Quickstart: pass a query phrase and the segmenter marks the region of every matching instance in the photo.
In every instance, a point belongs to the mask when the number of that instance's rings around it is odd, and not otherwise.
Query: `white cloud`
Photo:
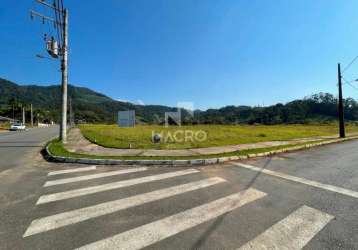
[[[141,100],[139,99],[135,102],[139,105],[145,105],[145,103]]]
[[[122,99],[117,98],[116,101],[129,103],[130,101]]]

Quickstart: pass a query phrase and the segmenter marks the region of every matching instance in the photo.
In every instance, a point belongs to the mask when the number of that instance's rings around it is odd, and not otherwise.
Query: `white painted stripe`
[[[241,250],[255,249],[259,250],[274,249],[300,250],[321,230],[335,217],[328,214],[307,206],[303,206],[284,219],[272,226],[254,239],[238,249]]]
[[[23,237],[25,237],[62,227],[97,217],[116,212],[121,210],[166,198],[176,195],[208,187],[220,183],[227,181],[219,177],[215,177],[203,180],[175,186],[146,193],[126,198],[108,202],[97,205],[87,207],[66,212],[42,218],[33,221],[25,233]]]
[[[281,173],[266,169],[264,169],[257,167],[245,164],[239,163],[231,163],[237,166],[263,173],[273,176],[282,178],[288,180],[318,188],[337,193],[356,198],[358,198],[358,192],[343,188],[327,184],[323,184],[315,181],[309,180],[302,178]]]
[[[37,202],[37,205],[40,204],[57,201],[72,198],[95,193],[117,189],[134,185],[139,184],[166,179],[169,178],[181,176],[191,174],[197,173],[200,171],[193,169],[184,170],[166,173],[138,178],[121,181],[100,185],[85,188],[70,190],[68,191],[51,194],[41,196]]]
[[[88,167],[84,167],[72,169],[61,170],[50,172],[49,171],[48,176],[51,176],[64,174],[71,173],[84,172],[94,170],[96,170],[96,166],[92,166]]]
[[[148,246],[193,227],[222,215],[265,196],[266,194],[251,188],[250,189],[231,195],[197,207],[179,213],[165,218],[161,220],[155,221],[122,233],[113,236],[81,247],[79,249],[97,249],[140,249]]]
[[[52,186],[56,185],[65,184],[82,181],[90,180],[94,179],[107,177],[112,176],[119,175],[136,172],[148,170],[144,167],[141,168],[133,168],[125,169],[114,171],[107,172],[94,174],[76,177],[61,179],[56,180],[48,181],[44,184],[44,187]]]

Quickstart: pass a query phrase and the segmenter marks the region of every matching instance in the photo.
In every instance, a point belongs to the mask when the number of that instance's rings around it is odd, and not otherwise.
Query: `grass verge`
[[[255,154],[269,152],[269,151],[285,149],[310,144],[317,144],[324,141],[330,141],[326,140],[317,141],[309,143],[301,143],[271,147],[252,149],[232,152],[219,154],[200,155],[194,156],[104,156],[83,154],[75,153],[67,151],[64,147],[61,141],[55,139],[48,144],[48,149],[50,153],[54,156],[65,157],[77,158],[100,159],[126,160],[183,160],[202,159],[217,158],[222,157],[241,156],[245,156],[251,154]]]
[[[0,130],[9,130],[10,126],[10,123],[8,122],[2,123],[4,122],[0,122]]]

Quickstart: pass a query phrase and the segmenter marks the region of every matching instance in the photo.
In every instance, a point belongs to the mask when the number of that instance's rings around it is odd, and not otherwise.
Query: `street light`
[[[36,57],[41,59],[45,59],[54,60],[52,58],[44,56],[45,55],[40,54],[36,54]]]

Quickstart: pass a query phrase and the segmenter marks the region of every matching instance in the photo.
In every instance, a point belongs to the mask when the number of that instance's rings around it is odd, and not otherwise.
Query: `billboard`
[[[127,111],[119,111],[118,114],[118,126],[121,127],[134,127],[135,125],[135,111],[133,110],[129,110]]]

